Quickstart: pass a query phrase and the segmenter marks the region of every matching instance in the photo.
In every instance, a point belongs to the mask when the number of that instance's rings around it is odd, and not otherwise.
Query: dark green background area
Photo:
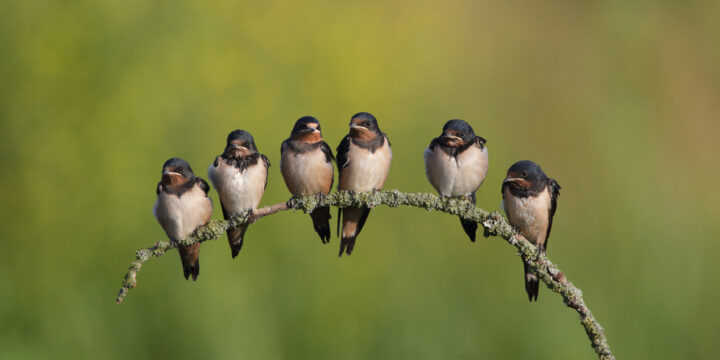
[[[631,3],[624,1],[372,1],[368,2],[36,1],[0,2],[0,158],[2,165],[0,215],[0,359],[90,358],[409,359],[594,359],[594,355],[575,314],[542,285],[538,303],[529,304],[523,289],[522,265],[513,248],[497,237],[470,244],[455,217],[411,208],[373,210],[352,256],[337,259],[338,239],[323,247],[305,214],[281,213],[250,226],[241,255],[232,261],[225,238],[202,246],[199,282],[185,282],[176,252],[149,262],[138,276],[138,285],[120,306],[112,302],[135,250],[166,238],[151,212],[163,161],[173,156],[185,158],[202,178],[233,128],[250,130],[260,150],[273,161],[264,206],[289,198],[279,171],[279,149],[297,117],[313,114],[321,121],[326,139],[334,149],[347,130],[350,116],[357,111],[371,111],[392,141],[394,158],[386,188],[415,192],[433,192],[424,175],[423,150],[449,118],[465,118],[488,141],[491,171],[477,195],[480,208],[499,210],[501,180],[514,160],[533,159],[563,186],[548,254],[585,293],[586,301],[606,329],[612,349],[622,359],[707,359],[720,357],[717,300],[720,290],[717,278],[720,127],[720,3],[713,1],[667,1]],[[216,219],[221,217],[216,191],[212,191]]]

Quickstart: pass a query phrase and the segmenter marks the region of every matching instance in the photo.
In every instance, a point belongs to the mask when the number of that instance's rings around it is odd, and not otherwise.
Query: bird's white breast
[[[523,235],[533,244],[544,244],[549,221],[549,212],[551,204],[549,192],[546,187],[539,195],[522,198],[513,196],[507,186],[503,192],[503,201],[504,209],[508,217],[510,224],[520,229]]]
[[[392,154],[388,141],[387,138],[381,147],[372,152],[350,142],[347,158],[347,162],[340,175],[339,190],[351,190],[363,192],[382,188],[389,172]]]
[[[312,150],[302,153],[296,153],[290,150],[285,147],[282,153],[280,166],[283,177],[290,192],[295,195],[307,195],[321,193],[325,194],[329,193],[332,182],[334,171],[332,162],[326,162],[326,155],[319,149]]]
[[[208,171],[208,176],[218,192],[221,201],[225,209],[231,214],[237,214],[249,210],[255,210],[259,204],[264,193],[267,173],[265,162],[260,158],[256,164],[241,170],[234,166],[229,165],[220,157],[217,168],[212,163]]]
[[[196,185],[190,190],[179,196],[161,191],[158,195],[153,211],[156,217],[170,238],[176,240],[182,240],[198,227],[207,223],[212,215],[212,202],[201,188]]]
[[[452,157],[437,146],[433,149],[427,148],[424,153],[426,169],[426,174],[431,184],[441,195],[448,196],[466,196],[475,192],[482,184],[487,174],[488,166],[488,156],[487,147],[480,148],[478,145],[472,145],[456,157]]]

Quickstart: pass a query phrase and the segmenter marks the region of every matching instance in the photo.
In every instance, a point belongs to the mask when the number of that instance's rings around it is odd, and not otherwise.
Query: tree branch
[[[497,212],[490,213],[463,199],[445,198],[430,194],[420,193],[406,193],[395,190],[360,193],[341,191],[327,195],[295,196],[286,202],[265,207],[252,212],[241,214],[225,221],[213,221],[197,229],[187,238],[177,243],[162,241],[149,248],[136,251],[136,260],[131,263],[115,302],[120,304],[127,294],[137,283],[136,277],[141,268],[152,256],[159,257],[179,245],[189,245],[199,242],[218,239],[230,228],[234,228],[245,223],[252,223],[265,216],[290,209],[303,210],[306,214],[321,206],[334,206],[339,208],[364,206],[371,207],[386,205],[391,207],[406,206],[420,207],[430,211],[436,210],[478,222],[484,228],[484,236],[499,236],[519,250],[519,254],[535,274],[553,291],[561,295],[565,304],[579,313],[580,320],[595,351],[601,360],[615,360],[610,349],[603,329],[585,303],[581,291],[565,278],[564,274],[544,255],[538,255],[537,248],[524,238]]]

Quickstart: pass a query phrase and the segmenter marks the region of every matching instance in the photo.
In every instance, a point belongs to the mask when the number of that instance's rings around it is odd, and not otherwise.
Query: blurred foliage
[[[470,244],[455,217],[412,209],[379,208],[372,213],[352,257],[337,259],[337,237],[326,247],[320,243],[307,216],[280,213],[250,226],[241,256],[233,262],[224,239],[202,246],[202,273],[197,283],[184,281],[177,255],[150,261],[139,278],[139,286],[120,307],[112,302],[134,250],[165,238],[151,212],[162,163],[171,156],[184,157],[203,178],[213,157],[222,151],[226,134],[237,127],[253,132],[258,146],[274,163],[263,205],[289,198],[278,169],[280,147],[298,116],[313,115],[320,119],[327,141],[334,147],[342,137],[353,112],[372,111],[393,143],[394,160],[386,188],[431,193],[424,175],[422,152],[447,119],[464,118],[489,142],[491,173],[478,193],[478,206],[495,211],[501,200],[500,183],[508,166],[518,159],[533,159],[563,186],[548,254],[582,290],[618,357],[632,359],[707,359],[720,357],[718,321],[718,189],[720,141],[720,4],[716,1],[544,1],[207,2],[203,1],[4,1],[0,2],[0,158],[3,166],[0,234],[5,248],[0,253],[0,358],[255,358],[365,359],[372,358],[480,358],[593,359],[594,355],[573,311],[566,310],[557,296],[542,288],[538,304],[528,304],[523,288],[521,263],[507,244],[494,238]],[[216,218],[221,217],[215,191]]]

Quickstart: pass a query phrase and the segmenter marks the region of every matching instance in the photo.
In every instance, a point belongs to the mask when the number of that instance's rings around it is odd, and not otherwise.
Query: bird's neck
[[[184,185],[190,181],[190,179],[184,177],[184,176],[173,174],[162,175],[162,181],[165,186],[170,187],[178,187]]]
[[[322,136],[320,132],[311,132],[313,133],[303,134],[298,134],[294,136],[293,135],[293,140],[298,143],[300,144],[304,143],[308,144],[312,144],[317,143],[323,140]]]
[[[455,157],[467,149],[475,143],[473,142],[463,143],[462,145],[454,146],[445,145],[442,141],[443,140],[438,140],[438,144],[441,149],[447,154],[453,157]]]
[[[359,132],[353,133],[352,130],[350,136],[352,143],[363,148],[368,149],[373,152],[378,148],[382,147],[384,143],[385,139],[381,134],[376,134],[372,132],[368,131],[363,132]],[[369,132],[374,135],[369,136],[364,133]]]
[[[351,138],[356,141],[365,142],[370,142],[376,139],[380,135],[374,131],[365,128],[355,127],[356,128],[351,128],[350,133]]]
[[[223,158],[228,165],[238,168],[239,170],[243,170],[249,166],[254,165],[258,162],[259,153],[255,152],[248,155],[242,155],[238,156],[232,155],[228,155],[227,157],[223,153]]]
[[[162,181],[163,187],[162,185],[163,191],[168,193],[173,194],[180,196],[185,192],[189,190],[194,186],[195,182],[195,178],[185,178],[181,176],[174,176],[163,176]]]

